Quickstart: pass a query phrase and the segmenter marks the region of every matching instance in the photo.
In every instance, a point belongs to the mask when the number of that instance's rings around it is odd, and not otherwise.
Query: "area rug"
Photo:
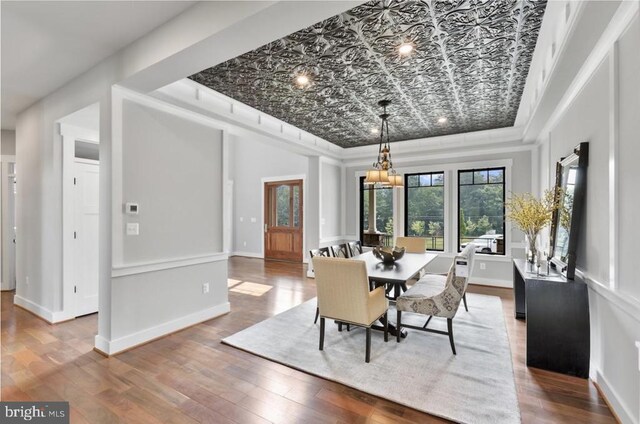
[[[385,344],[382,332],[372,331],[371,363],[365,363],[365,331],[360,328],[339,332],[332,321],[327,320],[324,351],[318,350],[319,324],[312,324],[317,301],[313,299],[224,339],[223,343],[288,366],[430,414],[463,423],[520,423],[520,417],[508,339],[500,298],[468,293],[469,313],[460,308],[454,320],[454,333],[457,355],[452,354],[447,336],[427,333],[409,329],[407,337],[398,344],[392,336]],[[408,323],[421,326],[424,322],[424,317],[405,313],[402,319]],[[446,320],[434,318],[428,326],[446,330]],[[390,317],[395,317],[395,310],[391,310]]]

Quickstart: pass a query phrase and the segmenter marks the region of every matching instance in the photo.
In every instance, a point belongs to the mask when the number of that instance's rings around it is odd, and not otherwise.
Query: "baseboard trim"
[[[259,253],[249,252],[240,251],[230,252],[230,256],[239,256],[244,257],[255,258],[264,259],[263,255]]]
[[[16,294],[14,297],[14,304],[19,307],[31,313],[40,318],[49,324],[54,324],[54,313],[48,309],[36,303],[22,297]]]
[[[505,280],[486,278],[481,278],[471,277],[469,284],[484,286],[496,287],[503,288],[513,288],[513,282],[510,280]]]
[[[106,356],[111,356],[126,351],[176,332],[209,320],[230,312],[230,302],[225,303],[187,315],[141,331],[125,336],[110,341],[100,335],[95,336],[94,344],[95,350]]]
[[[638,424],[638,421],[633,421],[633,416],[625,405],[620,399],[614,389],[610,386],[605,377],[601,374],[600,370],[596,369],[591,378],[595,386],[616,419],[620,423],[631,423]]]

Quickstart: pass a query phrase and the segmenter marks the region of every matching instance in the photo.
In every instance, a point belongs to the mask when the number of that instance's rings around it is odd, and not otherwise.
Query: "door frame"
[[[80,297],[75,289],[72,294],[73,296],[71,305],[74,317],[76,317],[98,312],[85,312],[79,313],[79,301]],[[96,166],[99,174],[100,170],[100,161],[91,159],[80,158],[74,157],[74,169],[77,164],[82,164]],[[78,186],[74,184],[73,203],[74,206],[73,211],[73,224],[75,229],[77,229],[78,222],[77,217],[78,207],[77,202],[78,190]],[[75,276],[77,255],[74,254],[71,260],[71,265],[74,266],[73,271],[73,286],[75,287],[79,284]],[[74,253],[77,252],[76,247],[77,240],[73,243]],[[99,248],[99,238],[94,241]],[[99,264],[98,266],[97,274],[99,275]],[[99,280],[98,282],[98,294],[99,292]],[[99,215],[99,207],[98,209],[98,217]],[[73,175],[76,175],[75,171]],[[98,185],[98,191],[99,189],[99,183]],[[98,198],[99,196],[99,190],[98,192]]]
[[[306,218],[305,220],[306,215],[307,193],[308,193],[307,186],[307,178],[305,174],[300,174],[296,175],[291,175],[268,177],[261,178],[260,190],[261,194],[261,218],[259,227],[261,244],[261,258],[265,259],[265,234],[264,230],[265,220],[265,183],[269,183],[281,181],[302,180],[302,186],[303,194],[302,198],[303,202],[302,213],[302,264],[305,260],[306,244]]]
[[[74,291],[74,242],[73,233],[76,227],[75,216],[74,176],[76,159],[75,154],[75,140],[99,144],[99,132],[85,129],[66,124],[58,121],[56,137],[60,137],[62,148],[62,174],[63,178],[62,189],[62,289],[60,295],[62,306],[61,311],[54,313],[54,322],[59,322],[76,318],[76,295]]]
[[[9,177],[16,174],[9,174],[8,169],[11,163],[16,164],[16,155],[1,155],[0,174],[2,182],[0,185],[0,213],[1,217],[0,222],[0,251],[2,251],[2,259],[5,257],[4,246],[4,237],[3,228],[5,224],[5,213],[8,213],[7,208],[7,204],[9,193],[6,192],[6,183]],[[4,270],[2,260],[0,260],[0,288],[2,291],[15,289],[15,285],[12,286],[10,283],[3,280]],[[17,251],[16,247],[16,255],[14,255],[13,262],[14,272],[17,271],[16,261]],[[14,214],[14,225],[16,224],[15,220],[18,214]],[[14,199],[15,202],[18,199]]]

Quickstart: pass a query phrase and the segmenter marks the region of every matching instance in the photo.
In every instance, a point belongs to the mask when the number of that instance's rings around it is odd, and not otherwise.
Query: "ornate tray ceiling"
[[[378,101],[384,98],[391,99],[389,126],[392,141],[404,140],[513,126],[547,1],[513,0],[483,1],[384,1],[374,0],[189,77],[195,81],[338,145],[346,147],[378,143],[378,136],[371,131],[380,125]],[[399,48],[405,42],[415,47],[409,55],[400,55]],[[296,81],[302,73],[311,81],[302,87]]]

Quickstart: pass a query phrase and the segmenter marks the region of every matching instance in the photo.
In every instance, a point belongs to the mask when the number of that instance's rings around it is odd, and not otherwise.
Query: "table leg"
[[[390,321],[389,321],[387,317],[384,316],[379,319],[379,322],[383,325],[372,325],[371,328],[372,328],[379,331],[384,331],[384,326],[386,321],[386,325],[388,325],[388,331],[392,336],[396,336],[397,334],[397,328],[395,324]],[[407,335],[407,330],[402,328],[401,333],[401,337],[406,339]]]

